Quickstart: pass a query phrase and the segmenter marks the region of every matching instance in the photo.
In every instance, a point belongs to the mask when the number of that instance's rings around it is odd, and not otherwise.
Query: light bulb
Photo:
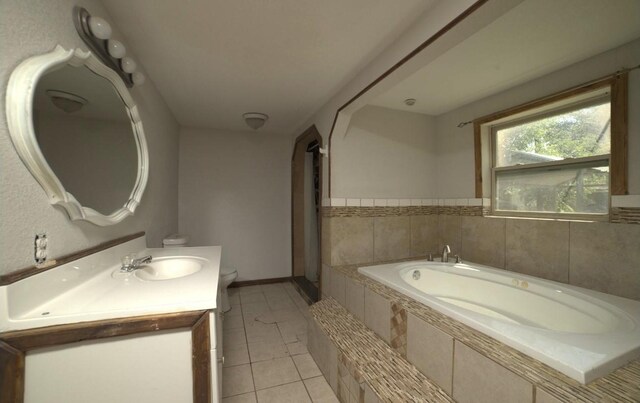
[[[107,21],[99,17],[95,17],[91,16],[88,23],[92,34],[96,37],[100,39],[106,40],[110,38],[112,31],[111,27]]]
[[[119,41],[111,39],[108,42],[108,51],[111,56],[117,59],[123,58],[126,54],[126,49],[124,45]]]
[[[129,57],[125,57],[121,59],[121,67],[124,72],[129,73],[133,73],[136,69],[137,66],[135,61],[131,58]]]
[[[134,84],[137,85],[141,85],[145,83],[146,78],[144,74],[140,72],[134,72],[132,75],[132,79]]]

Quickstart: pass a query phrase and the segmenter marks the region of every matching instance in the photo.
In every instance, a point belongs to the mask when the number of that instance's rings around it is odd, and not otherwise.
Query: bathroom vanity
[[[148,249],[142,236],[1,287],[0,288],[0,364],[5,375],[1,387],[3,396],[0,401],[19,401],[23,394],[25,403],[50,401],[79,402],[214,402],[219,400],[222,359],[221,317],[218,313],[219,300],[218,285],[221,247],[203,247]],[[152,255],[151,261],[128,273],[121,270],[121,258],[132,253],[142,256]]]

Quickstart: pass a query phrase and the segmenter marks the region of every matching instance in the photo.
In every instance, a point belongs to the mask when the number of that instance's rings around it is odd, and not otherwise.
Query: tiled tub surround
[[[451,245],[452,255],[459,254],[462,259],[499,268],[633,299],[640,299],[640,225],[599,222],[587,222],[489,217],[481,217],[477,206],[407,206],[403,207],[323,207],[322,246],[322,267],[360,264],[365,265],[419,257],[439,253],[445,244]]]
[[[539,360],[582,383],[586,383],[603,376],[635,359],[640,359],[640,302],[524,275],[514,274],[478,264],[429,262],[425,260],[361,267],[357,271],[393,289]],[[406,313],[398,303],[391,303],[391,347],[402,346],[397,340],[403,335],[401,323],[406,322]]]
[[[364,323],[380,338],[390,343],[392,333],[397,338],[389,346],[397,355],[405,358],[457,402],[536,402],[640,402],[640,360],[634,361],[606,376],[584,385],[500,342],[426,306],[374,280],[359,274],[356,266],[330,268],[324,279],[330,283],[345,283],[344,287],[330,287],[324,297],[334,297],[336,301],[343,300],[353,322],[364,311]],[[347,329],[327,329],[337,326],[325,321],[324,330],[335,338],[354,339],[353,333]],[[345,292],[349,289],[360,289],[363,301],[346,304],[346,295],[334,295],[333,292]],[[378,363],[389,370],[397,364],[391,355],[380,357]],[[417,384],[411,383],[405,387],[415,390]],[[370,367],[374,373],[382,371],[375,367]],[[406,321],[398,320],[398,313],[402,317],[406,317]],[[316,316],[315,309],[323,309],[320,305],[311,312]],[[327,375],[330,385],[333,380]],[[363,373],[361,377],[371,376]]]

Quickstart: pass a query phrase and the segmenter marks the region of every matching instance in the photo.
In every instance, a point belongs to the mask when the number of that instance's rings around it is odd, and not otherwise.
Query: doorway
[[[321,260],[320,256],[322,177],[322,157],[320,150],[322,143],[322,138],[314,125],[296,138],[292,159],[292,275],[294,282],[312,303],[318,301],[320,288]]]

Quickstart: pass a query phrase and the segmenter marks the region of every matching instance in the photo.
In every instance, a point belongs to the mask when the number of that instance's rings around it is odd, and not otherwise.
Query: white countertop
[[[0,332],[72,323],[155,314],[215,309],[217,296],[221,250],[220,246],[148,249],[142,237],[60,266],[9,285],[0,287]],[[149,255],[155,259],[165,257],[194,257],[204,262],[202,270],[187,276],[163,281],[145,281],[132,274],[120,274],[120,257],[133,252],[139,257]]]

